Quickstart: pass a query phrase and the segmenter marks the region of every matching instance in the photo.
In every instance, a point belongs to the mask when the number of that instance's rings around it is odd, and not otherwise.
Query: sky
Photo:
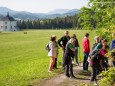
[[[28,11],[34,13],[46,13],[51,11],[55,9],[79,9],[84,6],[87,6],[88,0],[0,0],[0,7],[8,7],[10,9],[17,11]]]

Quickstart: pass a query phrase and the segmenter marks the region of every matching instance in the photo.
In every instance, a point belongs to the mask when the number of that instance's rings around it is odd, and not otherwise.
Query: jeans
[[[83,70],[88,70],[88,64],[89,64],[87,60],[88,58],[89,53],[84,53],[84,57],[83,66]]]

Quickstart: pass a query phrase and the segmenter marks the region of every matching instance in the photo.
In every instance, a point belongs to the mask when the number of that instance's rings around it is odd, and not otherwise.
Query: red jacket
[[[89,53],[90,51],[90,46],[89,39],[86,37],[85,36],[82,40],[82,45],[84,54],[85,53]]]

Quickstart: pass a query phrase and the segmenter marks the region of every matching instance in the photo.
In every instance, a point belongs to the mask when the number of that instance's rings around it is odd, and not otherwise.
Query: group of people
[[[65,31],[64,33],[64,37],[63,35],[57,42],[56,40],[56,36],[54,35],[52,35],[50,39],[49,46],[50,49],[48,53],[48,56],[50,56],[50,63],[48,72],[50,72],[54,69],[57,69],[57,64],[58,50],[60,46],[62,49],[62,65],[65,71],[66,76],[68,77],[72,76],[70,77],[74,77],[73,72],[73,66],[72,62],[74,59],[75,58],[76,65],[78,65],[78,49],[79,45],[78,40],[75,34],[73,34],[70,38],[69,33],[69,31]]]
[[[52,35],[50,39],[49,45],[50,51],[49,49],[48,56],[52,57],[50,59],[50,63],[48,72],[50,72],[54,69],[57,69],[57,64],[58,50],[60,46],[62,49],[62,65],[65,71],[65,73],[66,77],[75,78],[76,78],[73,73],[73,66],[72,62],[74,57],[75,59],[76,65],[80,65],[78,63],[78,51],[79,45],[78,40],[75,34],[73,34],[70,38],[69,34],[69,31],[65,31],[63,36],[57,41],[56,40],[56,36],[54,35]],[[84,56],[83,63],[83,71],[86,72],[88,71],[88,67],[89,63],[92,69],[91,74],[91,78],[90,80],[91,82],[94,81],[96,85],[96,78],[97,74],[103,70],[107,70],[109,66],[108,62],[108,58],[105,56],[109,49],[109,47],[106,39],[102,37],[96,36],[95,35],[94,41],[95,41],[92,47],[92,50],[90,50],[90,44],[89,37],[89,33],[86,33],[83,39],[82,40],[82,47]],[[113,39],[110,46],[110,50],[111,52],[115,51],[115,34],[112,35]],[[112,61],[112,66],[115,66],[115,60]],[[114,57],[114,53],[112,53],[113,56],[111,57]]]

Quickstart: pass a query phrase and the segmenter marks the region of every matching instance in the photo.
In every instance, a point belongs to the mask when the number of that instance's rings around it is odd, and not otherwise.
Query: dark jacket
[[[66,47],[67,42],[70,40],[70,36],[66,37],[67,36],[62,36],[58,41],[59,46],[61,47],[63,47],[61,46]]]
[[[70,60],[71,62],[71,56],[72,58],[74,56],[74,52],[68,47],[69,43],[67,43],[65,50],[63,63],[63,66],[69,64]]]

